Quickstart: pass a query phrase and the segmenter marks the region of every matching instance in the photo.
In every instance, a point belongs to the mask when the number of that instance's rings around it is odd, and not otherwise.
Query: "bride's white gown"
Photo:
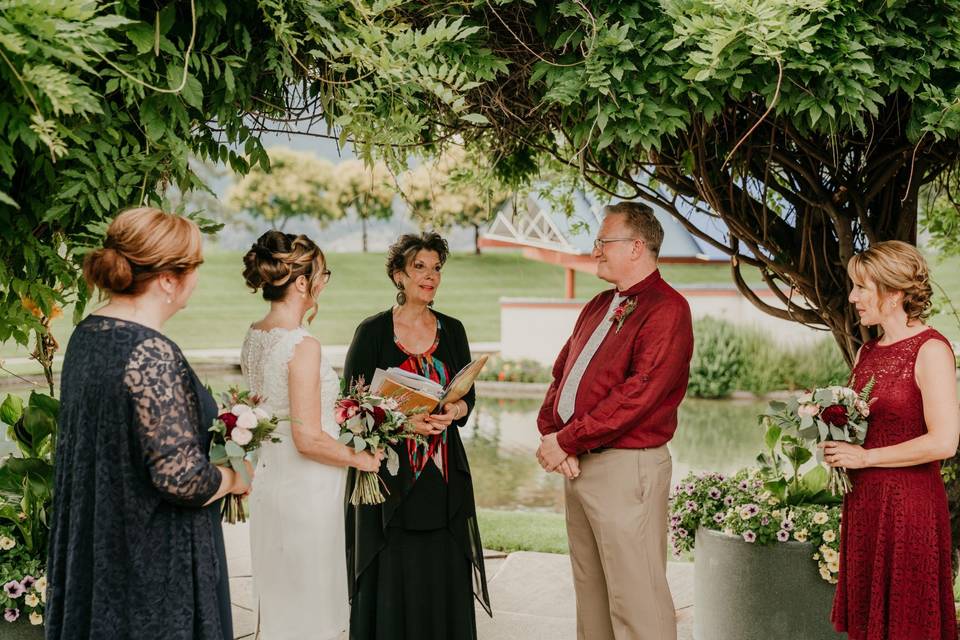
[[[261,450],[250,501],[250,533],[253,579],[254,605],[259,607],[260,637],[264,640],[332,640],[342,638],[348,626],[349,613],[344,544],[344,497],[346,469],[322,464],[302,456],[293,443],[289,422],[283,420],[276,431],[282,442],[266,443]],[[260,331],[251,327],[242,346],[241,364],[249,389],[265,398],[265,407],[279,417],[289,416],[288,365],[300,341],[314,339],[305,329]],[[324,430],[336,438],[339,432],[334,419],[334,404],[339,394],[339,379],[325,357],[321,357],[321,422]]]

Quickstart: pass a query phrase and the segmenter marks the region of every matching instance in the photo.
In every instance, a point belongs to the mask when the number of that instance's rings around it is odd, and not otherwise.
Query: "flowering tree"
[[[371,165],[359,160],[352,159],[339,162],[334,170],[331,184],[332,196],[342,215],[352,212],[360,221],[362,229],[362,252],[368,252],[367,234],[367,221],[373,219],[387,220],[393,215],[392,203],[397,192],[396,181],[385,163],[377,161]]]
[[[285,148],[273,148],[268,151],[270,161],[269,170],[257,166],[230,188],[228,195],[228,205],[236,211],[248,213],[256,219],[261,219],[282,230],[290,219],[300,216],[313,217],[323,222],[339,218],[343,215],[337,201],[339,193],[334,190],[334,164],[312,154]]]
[[[411,217],[423,227],[446,229],[456,225],[472,226],[474,230],[475,253],[480,254],[479,237],[480,226],[489,221],[501,205],[507,200],[509,193],[488,171],[484,171],[469,160],[466,151],[461,147],[451,145],[438,157],[405,172],[401,178],[401,187],[404,198],[410,206]]]

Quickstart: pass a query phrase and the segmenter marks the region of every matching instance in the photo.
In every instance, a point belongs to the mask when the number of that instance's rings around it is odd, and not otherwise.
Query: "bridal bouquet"
[[[231,388],[222,396],[223,408],[210,430],[213,434],[210,450],[210,459],[213,464],[228,465],[249,484],[250,480],[244,460],[265,442],[280,442],[279,438],[272,435],[280,420],[261,408],[262,399],[248,391],[242,391],[236,388]],[[224,498],[222,512],[223,520],[231,524],[246,521],[242,496],[232,494]]]
[[[399,455],[391,446],[405,439],[413,439],[419,442],[424,439],[410,428],[407,416],[399,408],[401,400],[393,397],[382,397],[371,393],[361,379],[351,387],[335,404],[335,419],[340,428],[339,442],[351,446],[357,451],[385,449],[388,474],[395,476],[399,469]],[[385,499],[381,489],[382,482],[377,472],[359,472],[350,501],[352,505],[384,503]]]
[[[871,393],[876,381],[872,377],[859,393],[850,387],[836,386],[818,388],[786,402],[771,401],[768,411],[761,417],[768,425],[781,429],[789,428],[796,430],[800,437],[817,444],[828,441],[840,441],[862,446],[865,440],[870,412]],[[852,489],[851,481],[845,469],[831,467],[828,487],[833,495],[844,494]],[[817,448],[818,460],[822,460],[822,450]]]

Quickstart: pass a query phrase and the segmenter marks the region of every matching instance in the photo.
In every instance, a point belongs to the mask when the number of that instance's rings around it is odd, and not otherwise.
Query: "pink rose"
[[[360,409],[359,403],[352,399],[345,398],[338,401],[335,406],[335,420],[338,424],[342,424],[357,414]]]
[[[237,444],[241,446],[245,446],[250,443],[253,437],[253,433],[248,429],[239,426],[234,428],[231,434],[231,439]]]

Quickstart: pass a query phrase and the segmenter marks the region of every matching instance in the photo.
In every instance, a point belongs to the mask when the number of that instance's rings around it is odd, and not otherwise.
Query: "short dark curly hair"
[[[445,263],[449,253],[449,247],[447,241],[441,236],[434,232],[424,232],[420,234],[404,234],[388,248],[386,263],[386,271],[392,285],[396,285],[395,274],[405,271],[407,266],[412,262],[419,251],[426,250],[437,253],[441,267]]]

